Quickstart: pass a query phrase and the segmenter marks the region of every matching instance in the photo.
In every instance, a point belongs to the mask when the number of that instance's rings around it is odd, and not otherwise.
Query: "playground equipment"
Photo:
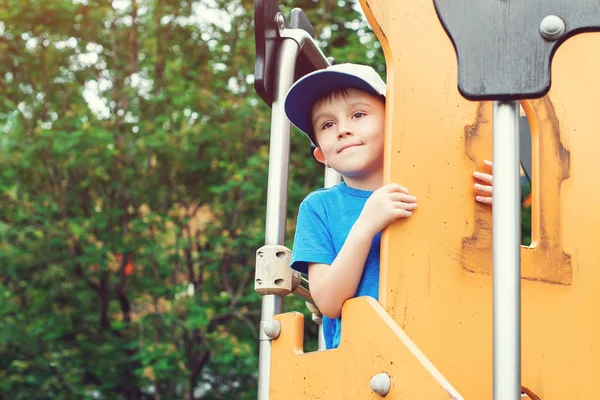
[[[310,23],[295,9],[288,25],[275,1],[255,1],[257,35],[256,91],[273,108],[265,248],[258,251],[256,288],[263,296],[260,338],[259,399],[375,399],[383,396],[396,399],[519,399],[561,399],[596,398],[600,392],[600,322],[594,317],[600,301],[596,287],[600,282],[600,246],[596,245],[594,232],[600,227],[600,183],[594,179],[596,156],[600,141],[596,94],[600,92],[597,72],[600,60],[600,6],[597,0],[533,0],[525,2],[493,0],[361,0],[361,5],[384,50],[387,67],[385,182],[400,182],[419,198],[419,213],[386,229],[382,237],[380,300],[354,298],[344,303],[342,341],[336,350],[303,353],[303,316],[298,313],[280,314],[282,297],[294,291],[310,301],[309,285],[286,266],[289,250],[283,247],[290,127],[283,112],[283,97],[295,79],[330,62],[312,41]],[[531,132],[530,176],[533,190],[532,243],[528,248],[519,245],[520,220],[519,175],[519,103],[525,111]],[[494,211],[473,202],[471,172],[493,155],[494,165]]]

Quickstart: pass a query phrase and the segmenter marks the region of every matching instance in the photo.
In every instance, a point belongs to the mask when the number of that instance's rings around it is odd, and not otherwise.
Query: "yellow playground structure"
[[[289,268],[289,249],[284,247],[285,218],[290,125],[283,112],[283,96],[294,81],[305,74],[330,63],[312,39],[312,28],[299,8],[285,19],[276,1],[255,0],[257,50],[256,89],[273,110],[265,246],[257,251],[256,290],[263,295],[260,341],[259,400],[368,399],[600,399],[600,306],[600,243],[600,182],[595,162],[600,148],[600,0],[361,0],[361,5],[384,50],[387,70],[385,181],[405,184],[419,199],[419,212],[409,219],[394,224],[382,233],[380,299],[355,298],[344,303],[342,340],[338,349],[303,352],[304,319],[300,312],[281,313],[282,298],[293,292],[310,301],[309,283]],[[532,245],[520,247],[519,150],[519,108],[524,109],[531,130]],[[484,159],[494,159],[494,211],[473,201],[472,171],[482,167]],[[328,186],[338,183],[339,177],[329,171],[325,181]],[[319,320],[319,310],[311,304],[315,322]]]

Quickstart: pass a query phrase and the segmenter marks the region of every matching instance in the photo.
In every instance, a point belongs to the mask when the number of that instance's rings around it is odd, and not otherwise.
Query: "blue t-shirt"
[[[304,274],[308,274],[308,263],[319,263],[331,265],[344,244],[347,237],[352,227],[358,218],[367,200],[373,192],[351,188],[343,182],[331,188],[320,189],[308,195],[300,205],[298,216],[291,262],[292,268]],[[355,297],[368,296],[378,299],[380,258],[380,245],[381,233],[377,233],[373,239],[358,288]],[[331,319],[323,316],[323,325],[326,347],[329,349],[338,347],[341,336],[341,318]]]

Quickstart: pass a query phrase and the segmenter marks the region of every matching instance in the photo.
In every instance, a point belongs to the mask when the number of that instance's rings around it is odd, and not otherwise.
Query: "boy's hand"
[[[492,174],[483,173],[476,171],[473,174],[474,178],[482,183],[475,183],[474,188],[479,192],[485,195],[476,195],[476,201],[486,204],[492,204],[493,196],[493,178]],[[485,159],[484,164],[492,169],[493,163]]]
[[[407,189],[397,184],[393,183],[385,186],[375,191],[367,201],[357,222],[362,226],[360,227],[373,236],[382,230],[397,219],[409,217],[412,215],[412,211],[417,208],[416,197],[410,195]]]

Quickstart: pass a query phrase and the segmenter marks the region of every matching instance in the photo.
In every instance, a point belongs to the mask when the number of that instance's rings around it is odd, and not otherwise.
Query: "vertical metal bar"
[[[283,245],[285,240],[285,225],[287,205],[287,196],[290,144],[290,124],[284,113],[284,100],[287,92],[293,83],[297,56],[299,49],[299,44],[293,40],[288,39],[281,42],[280,52],[278,56],[276,84],[272,109],[269,163],[265,237],[265,244],[270,245],[278,244]],[[263,323],[272,320],[274,316],[282,312],[282,297],[273,295],[266,295],[262,297],[261,317],[261,324],[259,336],[258,400],[269,400],[271,353],[271,339],[264,333]]]
[[[521,386],[521,326],[520,265],[520,222],[519,139],[519,101],[500,102],[495,100],[493,110],[493,158],[494,162],[493,217],[493,383],[494,400],[520,400]]]
[[[338,172],[331,168],[325,168],[324,179],[324,187],[327,188],[332,187],[340,183],[341,181],[341,176]]]
[[[326,344],[324,336],[323,326],[323,322],[321,322],[318,327],[318,350],[326,350]]]

